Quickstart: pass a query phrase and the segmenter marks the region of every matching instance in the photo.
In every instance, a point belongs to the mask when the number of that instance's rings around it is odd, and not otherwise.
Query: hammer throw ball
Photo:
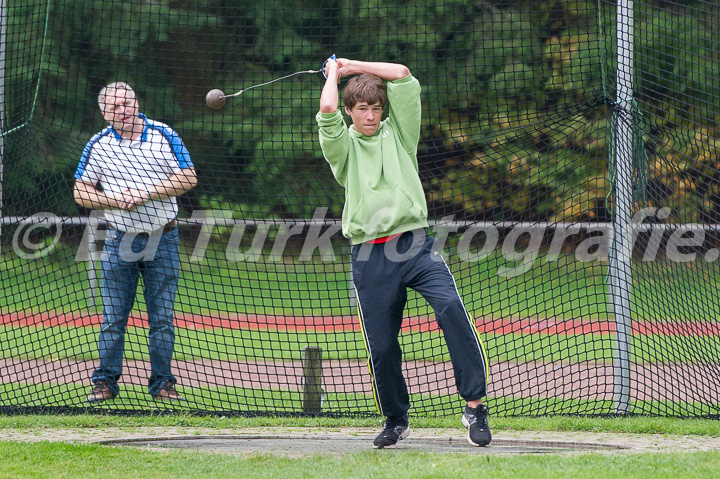
[[[246,91],[257,88],[301,74],[312,74],[320,72],[324,73],[324,67],[327,59],[321,68],[322,69],[316,70],[298,71],[269,81],[251,86],[230,95],[225,95],[222,90],[214,89],[208,92],[206,96],[206,104],[212,109],[221,109],[225,104],[227,98],[240,96]],[[334,53],[331,58],[336,61],[337,61]]]
[[[218,89],[213,89],[208,92],[206,96],[206,104],[212,109],[220,109],[226,104],[226,99],[225,95],[222,90]]]

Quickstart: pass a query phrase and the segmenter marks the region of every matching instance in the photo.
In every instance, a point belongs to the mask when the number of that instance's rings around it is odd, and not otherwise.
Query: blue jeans
[[[106,234],[105,246],[101,258],[102,273],[101,286],[103,301],[103,321],[99,335],[99,365],[92,375],[92,382],[105,381],[116,396],[119,390],[117,382],[121,376],[126,325],[135,300],[139,276],[142,275],[144,282],[144,296],[147,307],[149,327],[149,350],[151,369],[148,391],[153,397],[167,384],[176,384],[176,379],[171,373],[171,364],[174,347],[173,307],[179,279],[179,241],[177,227],[167,232],[157,232],[152,235],[136,235],[109,228]]]

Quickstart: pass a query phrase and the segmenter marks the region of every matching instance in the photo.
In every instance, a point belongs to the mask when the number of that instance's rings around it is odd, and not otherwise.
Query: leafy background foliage
[[[612,156],[608,135],[614,99],[615,44],[614,1],[437,1],[322,0],[316,1],[175,0],[108,2],[97,0],[14,0],[9,3],[5,156],[4,215],[27,215],[46,210],[65,215],[77,214],[70,194],[74,171],[85,142],[104,126],[95,99],[102,85],[114,80],[126,80],[137,88],[143,112],[174,127],[187,143],[202,183],[182,201],[186,209],[218,207],[234,211],[235,217],[308,218],[317,207],[330,207],[329,216],[340,217],[343,197],[321,155],[314,118],[323,81],[319,74],[298,76],[231,99],[223,110],[213,111],[204,106],[204,94],[213,87],[232,92],[300,70],[317,69],[332,52],[350,58],[406,63],[423,84],[423,128],[418,157],[431,215],[495,221],[516,220],[562,221],[607,220],[611,215],[612,194],[608,171]],[[649,168],[648,186],[642,205],[674,205],[670,221],[718,221],[720,60],[719,6],[704,1],[636,1],[636,97]]]

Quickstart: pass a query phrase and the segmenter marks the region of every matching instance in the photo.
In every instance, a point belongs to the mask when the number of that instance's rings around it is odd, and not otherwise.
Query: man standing
[[[319,127],[321,147],[336,179],[345,190],[345,203],[342,220],[344,235],[352,240],[352,271],[375,396],[379,411],[386,419],[383,429],[374,442],[374,448],[391,448],[409,435],[408,411],[410,406],[408,390],[402,372],[402,352],[398,341],[407,295],[407,287],[423,295],[433,309],[449,350],[459,393],[467,403],[461,421],[468,430],[468,441],[475,446],[488,446],[492,439],[487,419],[488,409],[481,401],[486,395],[487,361],[475,327],[461,300],[452,275],[434,245],[434,239],[426,234],[427,206],[419,175],[416,155],[421,123],[420,85],[405,65],[377,62],[363,62],[340,58],[327,60],[325,71],[327,79],[320,98],[320,110],[316,117]],[[339,110],[338,83],[341,77],[357,74],[350,79],[343,92],[345,111],[353,121],[348,129]],[[390,106],[388,118],[382,121],[383,109],[388,102]]]
[[[173,311],[179,276],[179,242],[175,218],[177,213],[176,197],[196,186],[196,175],[188,152],[178,134],[167,125],[151,120],[139,112],[139,104],[134,90],[127,83],[115,82],[103,87],[98,98],[101,113],[110,126],[94,136],[85,147],[75,175],[74,199],[78,204],[91,209],[103,209],[108,226],[104,248],[101,258],[102,272],[103,321],[99,337],[99,364],[92,376],[94,386],[86,402],[95,403],[116,397],[119,391],[117,382],[121,376],[125,333],[128,318],[134,304],[139,277],[143,275],[149,326],[149,350],[151,369],[148,392],[156,400],[183,400],[175,389],[176,379],[171,372],[171,363],[174,347]]]

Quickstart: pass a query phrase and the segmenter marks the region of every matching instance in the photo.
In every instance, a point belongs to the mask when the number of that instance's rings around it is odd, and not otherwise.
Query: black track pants
[[[365,243],[352,246],[352,270],[362,328],[369,354],[369,367],[373,382],[373,388],[380,413],[386,416],[399,416],[408,412],[410,406],[408,390],[402,371],[402,353],[398,339],[407,297],[407,288],[411,288],[421,294],[433,309],[439,326],[443,330],[453,366],[458,393],[467,401],[483,398],[486,394],[487,361],[474,325],[461,300],[453,277],[438,251],[433,250],[434,238],[427,235],[424,230],[415,230],[402,235],[386,243],[374,244]]]

